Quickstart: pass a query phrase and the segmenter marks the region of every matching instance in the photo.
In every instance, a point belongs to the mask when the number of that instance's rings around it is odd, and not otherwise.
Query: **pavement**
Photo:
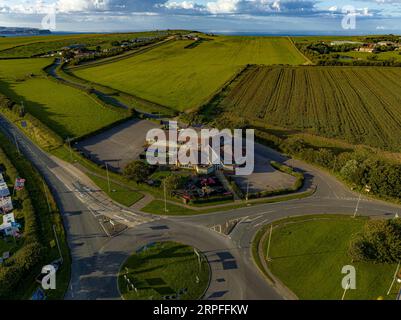
[[[251,254],[251,243],[254,235],[262,225],[287,217],[314,214],[352,214],[356,211],[359,195],[349,190],[330,175],[300,161],[287,159],[275,151],[260,145],[255,145],[255,151],[273,160],[286,163],[304,172],[310,182],[317,186],[317,190],[311,197],[283,202],[254,205],[234,210],[190,216],[158,217],[144,214],[132,209],[122,209],[107,199],[86,180],[78,177],[74,169],[66,167],[37,147],[12,124],[0,116],[0,129],[8,135],[11,141],[17,141],[21,151],[43,175],[51,188],[61,210],[71,252],[72,260],[72,269],[70,286],[65,299],[120,299],[117,283],[117,276],[121,265],[135,249],[147,243],[162,240],[174,240],[196,247],[206,255],[212,271],[210,285],[203,299],[285,299],[278,289],[266,281],[254,264]],[[401,211],[401,207],[386,202],[373,200],[361,197],[357,213],[373,217],[390,218]],[[108,237],[99,223],[96,213],[118,219],[118,215],[128,221],[118,220],[130,226],[127,230],[114,237]],[[213,231],[211,227],[235,219],[240,220],[229,236]]]

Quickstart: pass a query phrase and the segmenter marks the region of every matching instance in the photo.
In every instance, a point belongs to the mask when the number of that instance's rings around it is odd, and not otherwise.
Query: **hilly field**
[[[239,77],[235,80],[221,97],[217,108],[224,113],[226,117],[241,119],[246,118],[255,124],[267,126],[275,126],[309,132],[331,138],[339,138],[355,144],[364,144],[394,151],[401,151],[401,141],[400,137],[401,129],[401,68],[346,67],[263,67],[251,66]]]
[[[138,32],[136,33],[97,34],[85,34],[63,35],[34,36],[32,37],[8,37],[0,38],[0,58],[4,59],[9,58],[28,58],[35,56],[62,49],[64,47],[76,44],[84,44],[85,46],[92,47],[101,46],[103,49],[112,47],[112,41],[121,41],[138,37],[142,37],[157,36],[166,33],[160,32]]]
[[[298,65],[306,62],[304,58],[298,51],[289,39],[277,37],[239,37],[217,36],[195,43],[191,40],[172,41],[150,51],[116,62],[93,67],[72,69],[78,77],[123,91],[147,100],[152,101],[179,111],[184,111],[194,109],[206,102],[222,86],[247,64],[263,64],[267,65],[280,64]]]

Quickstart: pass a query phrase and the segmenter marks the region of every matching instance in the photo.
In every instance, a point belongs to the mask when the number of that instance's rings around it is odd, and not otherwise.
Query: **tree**
[[[389,220],[372,220],[367,222],[362,233],[358,234],[350,243],[349,252],[350,256],[356,261],[371,261],[379,263],[398,263],[401,259],[401,218]]]
[[[333,163],[335,158],[334,154],[328,149],[322,148],[317,152],[316,157],[316,162],[321,165],[325,167],[329,167],[329,168],[333,166]]]
[[[171,196],[173,192],[179,188],[181,184],[181,178],[178,176],[174,174],[170,174],[169,176],[165,177],[164,181],[163,179],[163,184],[165,184],[166,190],[167,193]]]
[[[342,168],[340,172],[343,178],[348,181],[354,183],[359,184],[360,180],[359,181],[360,171],[360,167],[357,160],[353,159],[348,161],[347,162]]]
[[[123,173],[127,178],[136,182],[139,183],[146,181],[150,174],[150,170],[149,165],[142,161],[138,160],[137,160],[130,163],[123,169]]]

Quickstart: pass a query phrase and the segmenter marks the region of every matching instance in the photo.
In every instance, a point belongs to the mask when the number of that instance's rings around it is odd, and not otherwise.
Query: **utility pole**
[[[363,195],[359,194],[358,202],[357,203],[354,214],[353,218],[355,218],[357,214],[359,206],[359,205],[361,198],[361,196]]]
[[[110,182],[109,173],[108,166],[107,162],[105,162],[106,166],[107,179],[108,183],[108,190],[110,194],[111,191]]]
[[[268,243],[267,252],[266,257],[267,255],[267,261],[271,261],[271,258],[269,256],[270,247],[272,234],[273,228],[273,224],[270,225],[270,230]]]

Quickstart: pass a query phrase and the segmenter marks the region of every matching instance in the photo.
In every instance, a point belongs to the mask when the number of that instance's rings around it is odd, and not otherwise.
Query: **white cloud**
[[[240,1],[238,0],[218,0],[214,2],[208,2],[206,5],[207,10],[211,13],[214,14],[224,14],[235,13],[237,10],[237,6]]]
[[[320,0],[0,0],[0,13],[11,14],[47,14],[55,3],[57,11],[60,15],[87,15],[91,14],[107,16],[110,15],[118,15],[122,16],[159,14],[160,15],[177,15],[199,16],[210,15],[215,16],[219,15],[226,16],[231,15],[268,16],[276,14],[291,16],[334,16],[342,14],[341,10],[341,6],[335,5],[328,8],[324,8],[318,4]],[[377,16],[380,10],[369,10],[363,9],[358,9],[355,15],[367,17],[370,16]],[[374,1],[383,3],[383,7],[389,3],[401,2],[401,0],[362,0],[365,1]]]
[[[108,10],[110,6],[110,0],[58,0],[56,5],[59,12],[76,12],[101,11]]]
[[[38,0],[30,3],[26,2],[19,3],[11,2],[11,3],[7,1],[8,2],[2,1],[4,2],[0,3],[0,8],[1,12],[9,13],[28,14],[44,14],[48,12],[52,5],[44,2],[40,0]]]
[[[174,2],[168,2],[165,4],[163,6],[168,9],[183,9],[187,10],[191,9],[195,9],[195,3],[193,2],[186,1],[180,2],[176,2],[172,1]]]

